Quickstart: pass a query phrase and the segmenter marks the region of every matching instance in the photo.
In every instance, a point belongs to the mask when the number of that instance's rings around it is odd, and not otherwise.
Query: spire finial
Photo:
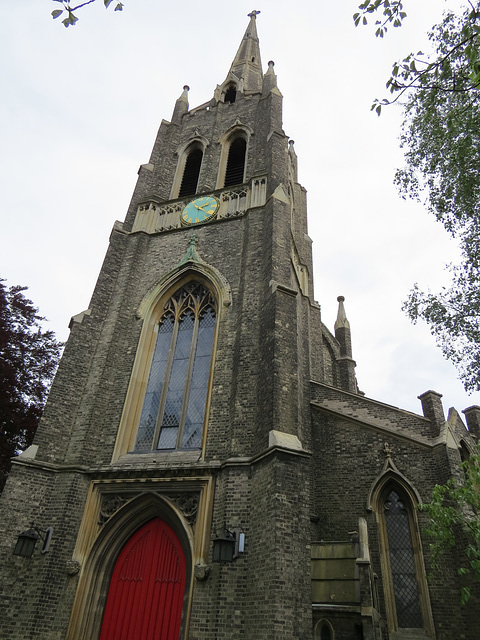
[[[256,19],[256,16],[261,13],[261,11],[253,10],[252,12],[248,14],[248,17],[255,19]]]
[[[391,458],[392,457],[393,449],[389,444],[390,443],[386,442],[385,441],[383,451],[385,455],[387,458]]]
[[[177,99],[172,117],[172,122],[176,124],[180,124],[182,118],[188,111],[189,106],[188,103],[188,96],[189,86],[185,84],[183,87],[183,91],[179,98]]]
[[[350,327],[349,323],[346,317],[345,309],[343,304],[345,300],[344,296],[337,296],[337,300],[339,304],[338,310],[337,319],[334,326],[336,332],[336,330],[341,327],[347,328],[351,328]]]
[[[203,263],[203,260],[199,256],[196,250],[196,246],[198,241],[198,238],[194,232],[190,237],[188,246],[187,250],[185,254],[177,266],[179,267],[189,262],[197,263]]]

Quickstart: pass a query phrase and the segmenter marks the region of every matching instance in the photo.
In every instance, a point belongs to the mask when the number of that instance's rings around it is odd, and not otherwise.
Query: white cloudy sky
[[[430,388],[444,394],[444,406],[460,409],[480,402],[479,394],[467,397],[453,367],[444,360],[425,326],[411,326],[400,307],[414,281],[437,290],[445,280],[444,265],[455,259],[456,246],[420,205],[400,200],[392,184],[394,169],[403,163],[398,143],[401,109],[391,108],[379,119],[368,111],[373,97],[381,97],[392,61],[413,49],[426,48],[426,30],[439,19],[445,4],[442,0],[405,1],[411,14],[406,26],[377,41],[369,29],[355,29],[351,17],[359,1],[305,0],[294,3],[283,0],[264,0],[258,7],[242,0],[174,3],[157,0],[126,0],[123,14],[104,10],[101,0],[80,12],[77,27],[66,29],[49,15],[59,5],[49,0],[30,2],[3,0],[0,7],[0,191],[2,195],[0,273],[11,284],[27,284],[30,296],[62,340],[67,338],[69,318],[87,307],[115,219],[123,220],[141,163],[147,162],[161,118],[168,119],[184,84],[189,83],[191,108],[210,99],[216,84],[223,81],[248,22],[247,14],[254,8],[263,11],[257,19],[264,69],[272,58],[284,98],[284,130],[296,142],[300,181],[309,191],[309,232],[314,241],[315,296],[322,306],[323,321],[333,330],[338,295],[345,295],[360,388],[370,397],[420,413],[419,394]]]

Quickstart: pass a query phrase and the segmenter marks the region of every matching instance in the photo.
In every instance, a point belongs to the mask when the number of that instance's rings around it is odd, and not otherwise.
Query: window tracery
[[[216,318],[216,304],[212,292],[201,283],[195,281],[188,283],[176,290],[166,303],[158,325],[158,332],[137,434],[135,451],[140,452],[152,450],[197,449],[201,447]]]

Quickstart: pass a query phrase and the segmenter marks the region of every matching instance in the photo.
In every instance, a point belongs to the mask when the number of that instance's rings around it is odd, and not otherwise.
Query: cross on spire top
[[[261,13],[261,11],[253,10],[252,12],[248,14],[248,17],[255,18],[256,20],[256,16]]]

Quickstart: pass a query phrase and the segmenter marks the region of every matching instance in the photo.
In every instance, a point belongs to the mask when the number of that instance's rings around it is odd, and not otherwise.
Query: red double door
[[[181,618],[185,588],[186,570],[185,556],[177,536],[168,525],[159,519],[154,519],[138,530],[129,540],[118,557],[111,579],[100,636],[100,640],[179,640]]]

